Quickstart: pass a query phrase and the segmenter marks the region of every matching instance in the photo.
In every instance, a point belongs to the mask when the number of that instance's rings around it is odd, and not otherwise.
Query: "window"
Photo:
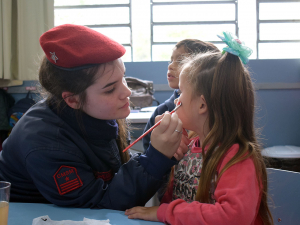
[[[126,49],[126,53],[123,57],[123,61],[132,61],[132,43],[131,39],[132,35],[131,22],[131,0],[108,0],[110,1],[102,0],[54,0],[55,10],[55,26],[68,23],[82,25],[84,25],[102,33],[112,38],[122,44]]]
[[[217,36],[217,34],[222,35],[222,31],[230,31],[238,36],[237,4],[237,1],[232,0],[214,1],[197,1],[183,0],[179,1],[155,0],[151,0],[151,59],[154,61],[159,61],[168,60],[174,46],[178,41],[189,38],[199,39],[204,41],[208,41],[215,44],[217,47],[221,48],[225,45]]]
[[[226,45],[216,36],[224,31],[229,31],[237,35],[248,46],[254,50],[249,59],[300,58],[300,0],[184,0],[55,0],[55,25],[70,23],[85,25],[102,33],[114,39],[124,45],[126,49],[126,53],[123,58],[124,61],[169,61],[174,45],[179,41],[187,38],[194,38],[211,42],[221,49]]]
[[[257,20],[257,58],[260,59],[288,58],[300,58],[300,1],[291,1],[287,0],[281,1],[272,0],[274,1],[266,0],[257,0],[257,7],[258,11]]]

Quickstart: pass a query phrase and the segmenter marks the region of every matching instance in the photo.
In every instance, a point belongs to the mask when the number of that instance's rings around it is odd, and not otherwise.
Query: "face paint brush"
[[[126,148],[122,151],[125,152],[126,152],[126,151],[140,140],[149,133],[161,123],[161,121],[160,119],[157,123],[150,128],[143,134],[137,139]],[[173,109],[175,110],[173,110],[169,113],[172,114],[182,105],[181,102],[178,101],[177,106]]]

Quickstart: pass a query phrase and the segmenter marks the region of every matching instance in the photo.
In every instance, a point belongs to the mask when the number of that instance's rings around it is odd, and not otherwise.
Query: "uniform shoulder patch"
[[[54,179],[60,195],[63,195],[82,186],[83,184],[80,178],[77,173],[77,169],[74,167],[73,167],[62,165],[53,176]]]

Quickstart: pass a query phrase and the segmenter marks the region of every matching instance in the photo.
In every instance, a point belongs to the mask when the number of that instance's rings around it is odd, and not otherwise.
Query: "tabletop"
[[[142,123],[146,124],[150,118],[152,114],[152,112],[131,112],[127,118],[126,119],[130,121],[131,124]]]
[[[130,121],[131,124],[135,124],[139,123],[146,124],[150,118],[157,107],[158,106],[152,106],[150,107],[146,107],[139,110],[131,110],[131,112],[127,118],[126,119]]]
[[[155,107],[151,107],[143,108],[140,110],[131,110],[131,112],[127,118],[126,119],[130,124],[132,128],[131,130],[131,134],[134,139],[135,139],[142,135],[145,127],[153,112],[156,108],[156,105]],[[143,147],[139,150],[143,152]],[[146,110],[149,108],[150,108],[150,110]]]
[[[139,220],[128,219],[126,215],[125,217],[124,211],[111,210],[107,209],[99,209],[79,208],[75,208],[61,207],[51,204],[29,203],[18,203],[11,202],[9,205],[9,210],[8,225],[31,225],[34,218],[46,215],[48,215],[52,221],[53,220],[57,221],[64,220],[83,221],[84,217],[90,219],[105,220],[110,219],[110,224],[115,225],[158,225],[164,223]]]

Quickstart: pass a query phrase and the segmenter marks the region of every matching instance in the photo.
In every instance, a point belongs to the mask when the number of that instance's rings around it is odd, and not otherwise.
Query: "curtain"
[[[37,72],[41,58],[44,54],[39,44],[39,37],[46,31],[54,27],[54,0],[0,0],[0,72],[1,70],[0,79],[0,85],[15,80],[15,81],[32,80],[37,80]]]

